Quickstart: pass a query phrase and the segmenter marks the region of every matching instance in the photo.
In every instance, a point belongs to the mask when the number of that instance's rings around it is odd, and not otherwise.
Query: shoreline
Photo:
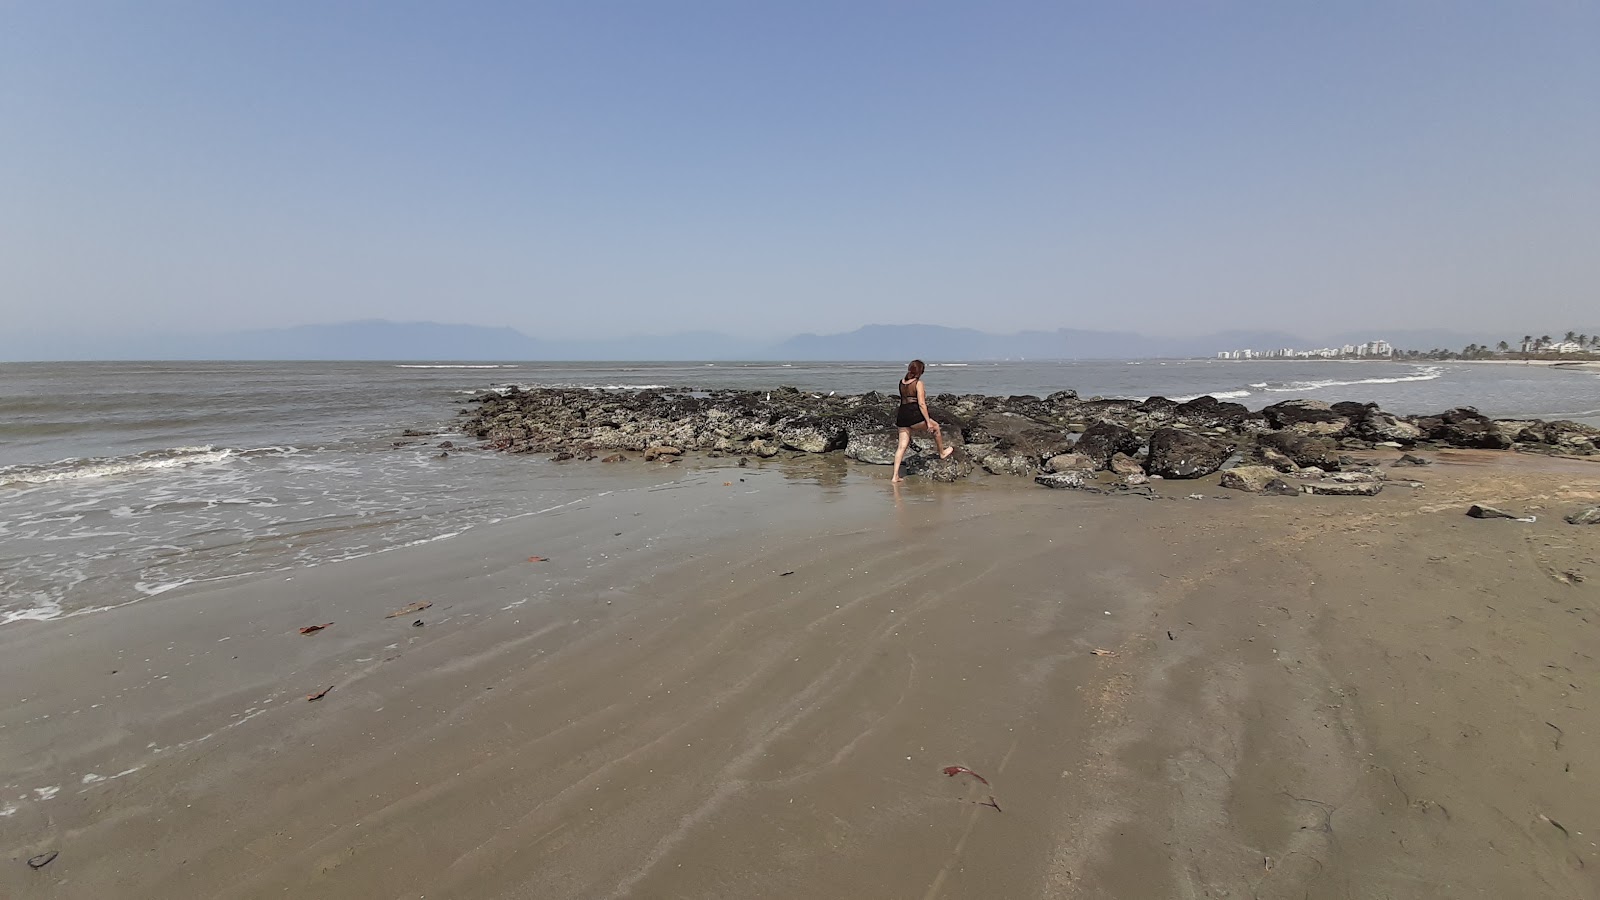
[[[181,588],[132,609],[0,630],[12,677],[0,684],[0,805],[0,889],[14,897],[798,897],[1182,896],[1185,892],[1283,897],[1401,896],[1423,881],[1445,895],[1591,897],[1595,846],[1544,823],[1587,834],[1600,799],[1600,716],[1581,696],[1600,668],[1583,650],[1595,625],[1592,535],[1558,514],[1600,501],[1600,468],[1553,457],[1445,450],[1411,487],[1367,499],[1254,497],[1218,489],[1215,477],[1158,486],[1162,500],[1040,491],[1020,481],[890,488],[880,473],[817,457],[689,469],[675,486],[610,496],[556,515],[487,527],[448,541],[236,583]],[[1537,514],[1536,523],[1466,519],[1469,501]],[[34,872],[22,860],[54,849],[61,856]],[[433,607],[401,618],[383,616],[421,599]],[[324,633],[301,637],[295,627],[330,621]],[[966,765],[991,783],[941,772]]]

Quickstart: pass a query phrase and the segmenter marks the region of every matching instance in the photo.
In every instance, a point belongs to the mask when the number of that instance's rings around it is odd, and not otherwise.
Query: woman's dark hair
[[[908,379],[920,378],[925,370],[925,363],[919,359],[915,359],[908,364],[907,375]]]

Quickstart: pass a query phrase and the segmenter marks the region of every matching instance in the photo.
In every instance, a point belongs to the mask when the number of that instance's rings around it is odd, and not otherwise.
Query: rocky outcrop
[[[1430,417],[1396,416],[1368,403],[1289,400],[1253,413],[1239,404],[1203,397],[1181,402],[1155,396],[1143,401],[1082,399],[1069,390],[1043,397],[939,394],[929,406],[949,445],[967,448],[952,461],[938,461],[929,435],[916,435],[903,471],[937,479],[960,478],[977,469],[1003,476],[1071,475],[1109,468],[1123,481],[1148,477],[1194,478],[1217,470],[1237,447],[1257,464],[1284,476],[1344,475],[1354,467],[1353,457],[1377,447],[1428,450],[1446,448],[1509,449],[1583,456],[1600,453],[1600,429],[1570,421],[1493,420],[1465,406]],[[893,421],[897,400],[876,392],[836,396],[785,388],[768,391],[661,389],[634,391],[511,388],[474,397],[461,428],[496,450],[549,453],[558,460],[621,459],[632,453],[658,463],[697,453],[747,457],[839,453],[864,463],[891,465],[898,437]],[[1252,483],[1265,488],[1264,473],[1251,473]]]
[[[1097,468],[1107,468],[1112,457],[1119,453],[1131,457],[1138,453],[1142,442],[1132,429],[1108,421],[1101,421],[1087,426],[1073,449],[1094,461]]]
[[[1232,452],[1234,446],[1170,427],[1158,428],[1151,436],[1149,454],[1145,467],[1148,474],[1169,478],[1185,479],[1201,477],[1217,470]]]
[[[1488,449],[1509,449],[1514,442],[1499,428],[1497,423],[1470,407],[1463,407],[1450,410],[1438,416],[1418,419],[1415,423],[1428,440],[1454,447]]]
[[[1327,403],[1314,400],[1292,399],[1265,407],[1261,412],[1272,428],[1310,435],[1337,435],[1342,433],[1350,426],[1350,418],[1342,414]]]
[[[1270,466],[1240,466],[1223,471],[1219,482],[1222,487],[1253,493],[1262,493],[1270,483],[1282,480],[1278,471]]]
[[[1576,525],[1600,525],[1600,505],[1564,516],[1566,523]]]

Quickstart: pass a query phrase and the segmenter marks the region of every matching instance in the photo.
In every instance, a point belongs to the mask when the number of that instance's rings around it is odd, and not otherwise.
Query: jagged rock
[[[1564,516],[1565,521],[1574,525],[1600,525],[1600,506],[1599,506]]]
[[[674,446],[653,446],[645,449],[643,457],[645,462],[651,462],[663,457],[672,457],[681,456],[683,452],[682,449]]]
[[[846,457],[865,463],[879,465],[892,465],[898,446],[898,432],[861,432],[850,434],[845,451]]]
[[[1129,455],[1120,452],[1115,454],[1110,458],[1109,467],[1110,471],[1120,476],[1143,475],[1144,471],[1142,465]]]
[[[977,461],[988,472],[995,475],[1032,476],[1039,471],[1039,461],[1028,455],[992,452],[983,456]]]
[[[1145,474],[1142,471],[1127,473],[1123,478],[1124,483],[1130,486],[1134,486],[1145,485],[1150,481],[1150,477]]]
[[[1303,434],[1324,435],[1338,435],[1349,427],[1350,419],[1336,411],[1329,404],[1320,401],[1301,399],[1292,399],[1265,407],[1261,412],[1270,424],[1276,429],[1289,429]]]
[[[1378,494],[1383,489],[1383,484],[1379,482],[1349,483],[1331,482],[1315,482],[1302,485],[1303,492],[1318,495],[1343,496],[1370,496]]]
[[[1034,480],[1038,484],[1051,488],[1064,489],[1064,488],[1081,489],[1091,486],[1087,474],[1080,471],[1065,472],[1037,475]]]
[[[972,471],[972,463],[962,454],[955,454],[950,457],[944,458],[918,456],[907,460],[902,467],[902,474],[920,476],[934,481],[950,483],[966,476]]]
[[[1266,465],[1279,472],[1292,474],[1299,471],[1300,467],[1294,460],[1284,453],[1271,446],[1261,445],[1256,448],[1256,456],[1262,464]]]
[[[1407,453],[1402,456],[1390,465],[1394,467],[1413,466],[1425,466],[1432,465],[1432,461],[1425,458],[1420,457]]]
[[[847,445],[849,435],[847,427],[843,421],[834,419],[812,419],[790,422],[780,427],[777,432],[777,439],[784,447],[808,453],[824,453],[842,449]]]
[[[1490,506],[1478,504],[1473,504],[1467,511],[1468,516],[1480,519],[1492,519],[1496,518],[1515,519],[1520,518],[1512,513]]]
[[[1120,453],[1129,456],[1136,455],[1142,443],[1132,430],[1112,422],[1101,421],[1088,426],[1074,446],[1075,451],[1095,461],[1097,469],[1106,467],[1113,455]]]
[[[1299,488],[1285,481],[1281,478],[1273,478],[1266,483],[1259,492],[1265,495],[1292,496],[1298,496],[1301,492]]]
[[[1045,469],[1051,472],[1082,471],[1095,471],[1101,467],[1095,460],[1081,453],[1071,452],[1051,457],[1045,464]]]
[[[628,457],[621,453],[615,453],[607,456],[601,459],[601,463],[614,463],[626,461]]]
[[[1261,493],[1273,480],[1278,480],[1278,471],[1268,466],[1240,466],[1221,472],[1220,486],[1252,493]]]
[[[769,458],[777,456],[780,451],[781,447],[775,443],[770,442],[765,439],[758,438],[751,441],[749,447],[750,452],[761,458]],[[892,450],[891,452],[891,462],[892,460]]]
[[[1231,445],[1164,426],[1156,430],[1150,438],[1150,449],[1145,468],[1149,474],[1170,478],[1198,478],[1216,471],[1232,452]]]
[[[1330,439],[1291,432],[1276,432],[1258,436],[1258,446],[1277,450],[1301,468],[1316,467],[1326,471],[1339,469],[1341,462],[1341,455],[1338,445]]]
[[[1457,447],[1487,449],[1508,449],[1513,443],[1509,437],[1502,433],[1495,422],[1470,407],[1460,407],[1448,411],[1438,416],[1418,419],[1415,423],[1428,439]]]

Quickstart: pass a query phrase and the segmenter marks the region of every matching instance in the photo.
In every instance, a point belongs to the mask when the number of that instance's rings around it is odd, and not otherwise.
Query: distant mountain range
[[[553,340],[532,337],[509,327],[373,320],[203,335],[173,335],[101,339],[0,337],[0,360],[427,360],[431,361],[632,360],[675,360],[896,361],[917,357],[935,360],[1184,358],[1213,356],[1221,350],[1324,347],[1384,338],[1400,349],[1460,348],[1468,344],[1516,340],[1519,336],[1437,330],[1356,332],[1308,338],[1277,331],[1238,330],[1185,338],[1156,338],[1135,333],[1062,329],[1001,334],[932,325],[869,325],[841,334],[801,334],[776,342],[753,341],[710,332],[601,340]]]

